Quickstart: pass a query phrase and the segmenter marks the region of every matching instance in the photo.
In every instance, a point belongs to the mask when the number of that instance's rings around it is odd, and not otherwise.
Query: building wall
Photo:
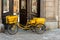
[[[58,2],[58,11],[59,15],[58,13],[59,18],[58,22],[59,22],[58,26],[59,24],[59,29],[60,27],[60,0]]]
[[[41,5],[40,8],[40,16],[45,18],[46,16],[45,9],[44,5],[45,7],[45,1],[43,0],[41,0],[40,5]]]
[[[45,23],[47,27],[47,28],[54,29],[60,27],[60,0],[59,1],[57,0],[41,0],[41,13],[40,11],[41,15],[39,16],[46,18],[46,23]],[[28,7],[27,10],[28,8],[28,15],[26,15],[30,17],[31,15],[29,14],[33,13],[31,11],[31,0],[28,0],[28,5],[27,3]],[[0,1],[0,19],[1,21],[1,0]],[[19,4],[18,6],[18,11],[19,9]],[[19,0],[15,0],[13,1],[17,1]],[[0,23],[1,23],[2,22],[0,22]]]
[[[58,5],[58,0],[43,0],[42,2],[44,3],[40,5],[43,5],[43,6],[41,6],[41,10],[42,12],[41,12],[42,15],[41,16],[43,16],[44,18],[46,18],[46,26],[47,26],[47,28],[49,28],[49,29],[55,29],[55,28],[58,28],[59,26],[58,23],[59,23],[58,20],[59,18],[58,19],[59,15],[58,15],[59,13],[58,13],[58,9],[60,9],[58,8],[59,5]],[[42,7],[44,7],[42,8]],[[45,8],[43,9],[43,8]]]

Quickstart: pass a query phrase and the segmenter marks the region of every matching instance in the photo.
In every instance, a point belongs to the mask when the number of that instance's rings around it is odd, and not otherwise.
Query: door
[[[20,3],[19,4],[20,4],[20,22],[21,24],[25,25],[27,22],[27,20],[34,17],[40,17],[40,0],[32,0],[30,2],[31,5],[30,5],[31,7],[27,7],[28,6],[28,0],[20,0]],[[29,8],[31,8],[31,10],[29,16],[30,16],[30,18],[27,16],[28,12],[27,13],[28,9],[30,10]],[[31,16],[30,15],[31,15]],[[27,18],[28,18],[28,19]]]
[[[12,15],[13,13],[13,0],[1,0],[2,2],[2,23],[5,24],[6,24],[6,16],[8,15]]]
[[[25,25],[26,25],[27,21],[27,0],[20,0],[20,4],[19,2],[20,8],[19,6],[20,12],[20,24]]]

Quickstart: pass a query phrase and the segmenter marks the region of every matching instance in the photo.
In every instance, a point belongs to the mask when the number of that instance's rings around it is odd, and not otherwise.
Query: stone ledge
[[[52,30],[53,29],[57,29],[58,27],[58,22],[46,22],[45,25],[46,25],[46,29]]]

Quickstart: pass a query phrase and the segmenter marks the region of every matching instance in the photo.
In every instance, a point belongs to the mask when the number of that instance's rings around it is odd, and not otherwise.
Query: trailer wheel
[[[32,32],[35,32],[35,26],[32,26],[30,27]]]
[[[35,29],[35,32],[39,34],[41,34],[45,32],[46,30],[46,26],[43,24],[38,24]],[[39,28],[39,26],[40,26],[40,27]]]
[[[13,35],[17,33],[18,32],[18,28],[17,25],[8,25],[8,30],[7,30],[10,35]]]

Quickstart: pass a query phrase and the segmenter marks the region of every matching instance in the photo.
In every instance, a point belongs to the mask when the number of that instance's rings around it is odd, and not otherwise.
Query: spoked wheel
[[[35,26],[31,26],[31,31],[34,32],[35,32]]]
[[[18,32],[18,28],[17,25],[8,25],[8,29],[7,29],[9,34],[13,35],[17,33]]]
[[[38,24],[35,29],[36,33],[41,34],[45,32],[46,28],[47,27],[43,24]]]

